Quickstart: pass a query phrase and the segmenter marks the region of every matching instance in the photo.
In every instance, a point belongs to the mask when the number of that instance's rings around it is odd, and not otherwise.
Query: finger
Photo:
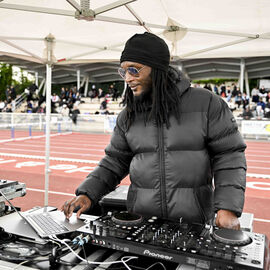
[[[67,218],[70,218],[72,215],[74,211],[74,209],[79,205],[75,202],[77,201],[74,202],[69,205],[69,208],[67,214]]]
[[[65,203],[63,207],[64,209],[64,213],[67,218],[71,215],[69,215],[70,211],[70,207],[72,203],[77,199],[75,198],[74,198],[70,200],[65,202]]]
[[[63,213],[64,209],[66,202],[60,207],[61,212],[62,211]]]
[[[90,206],[89,206],[85,204],[83,204],[79,210],[77,212],[77,218],[79,218],[82,213],[87,210]]]

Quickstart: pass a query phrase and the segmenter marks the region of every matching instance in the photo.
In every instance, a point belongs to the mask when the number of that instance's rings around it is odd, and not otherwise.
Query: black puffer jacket
[[[129,189],[127,205],[129,211],[141,214],[145,216],[156,216],[171,219],[178,219],[182,216],[186,221],[195,222],[204,222],[213,217],[214,211],[221,209],[231,210],[240,216],[243,208],[246,176],[246,163],[244,153],[246,146],[239,132],[234,118],[226,103],[218,96],[208,90],[190,87],[189,81],[180,74],[181,80],[178,85],[181,96],[180,109],[181,115],[179,123],[173,116],[169,118],[171,126],[168,130],[165,126],[159,128],[150,122],[145,125],[142,115],[137,117],[127,132],[123,120],[123,111],[119,114],[116,126],[110,142],[106,149],[106,155],[95,169],[76,190],[76,195],[87,194],[95,204],[105,194],[113,189],[130,172],[131,185]],[[214,176],[214,189],[212,182]]]

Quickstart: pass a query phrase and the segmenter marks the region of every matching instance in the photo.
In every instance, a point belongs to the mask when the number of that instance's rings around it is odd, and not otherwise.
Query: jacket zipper
[[[159,153],[160,159],[159,157],[160,163],[160,184],[161,198],[161,202],[162,216],[165,218],[167,218],[168,213],[167,212],[166,188],[165,183],[165,173],[164,154],[164,144],[163,131],[163,127],[162,125],[158,127],[159,141]]]

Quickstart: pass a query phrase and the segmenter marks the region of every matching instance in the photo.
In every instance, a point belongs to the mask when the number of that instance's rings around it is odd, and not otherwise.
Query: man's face
[[[125,69],[126,71],[125,76],[125,80],[128,85],[131,89],[135,97],[147,92],[151,90],[152,85],[151,72],[152,68],[139,63],[126,61],[121,63],[121,68]],[[139,71],[138,75],[135,76],[130,74],[126,69],[130,67],[134,67]]]

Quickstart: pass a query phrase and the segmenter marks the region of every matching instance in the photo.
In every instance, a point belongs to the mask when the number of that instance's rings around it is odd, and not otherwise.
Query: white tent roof
[[[159,35],[164,38],[163,31],[169,29],[167,25],[168,19],[173,20],[175,25],[180,26],[179,31],[171,34],[172,35],[183,33],[184,37],[174,44],[166,39],[173,55],[178,59],[199,58],[270,56],[270,0],[225,0],[221,1],[213,0],[139,0],[135,1],[91,0],[90,9],[98,13],[102,7],[111,4],[125,2],[127,4],[96,15],[93,21],[79,20],[74,17],[75,9],[69,2],[75,2],[75,0],[23,0],[0,0],[0,55],[8,55],[37,62],[42,62],[44,58],[44,50],[45,46],[44,39],[49,33],[55,37],[55,49],[54,53],[57,63],[61,64],[118,60],[125,41],[135,33],[141,33],[147,30]]]

